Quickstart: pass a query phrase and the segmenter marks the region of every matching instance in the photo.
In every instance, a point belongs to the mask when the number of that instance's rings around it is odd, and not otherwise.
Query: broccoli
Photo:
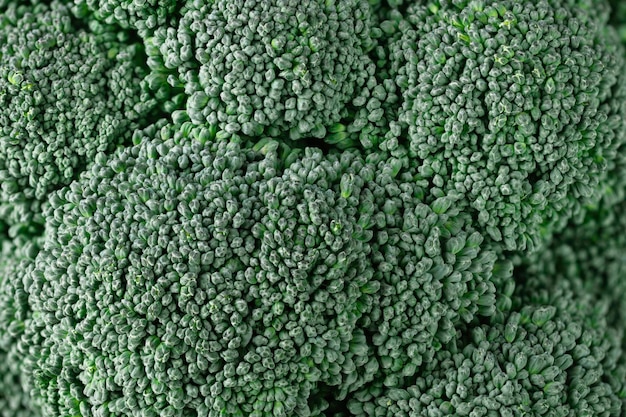
[[[74,0],[75,5],[74,11],[76,15],[83,17],[92,12],[95,18],[103,21],[109,24],[116,24],[126,29],[130,28],[135,29],[143,36],[148,36],[154,29],[167,23],[170,16],[174,13],[177,8],[177,1],[173,0]]]
[[[403,101],[398,120],[406,127],[409,154],[421,176],[430,180],[434,187],[458,191],[466,196],[465,208],[476,213],[479,224],[493,240],[501,242],[507,250],[537,250],[551,230],[558,230],[585,205],[599,200],[608,167],[616,157],[616,147],[625,141],[624,104],[626,97],[623,50],[616,40],[615,30],[608,26],[608,6],[603,2],[595,6],[586,1],[544,1],[539,2],[495,1],[446,1],[412,4],[399,26],[402,35],[391,47],[390,59],[399,61],[396,81],[403,91]]]
[[[135,134],[133,147],[125,148],[107,159],[102,153],[78,181],[52,195],[46,216],[49,221],[44,247],[36,258],[29,292],[34,315],[27,331],[29,375],[44,415],[96,414],[183,416],[196,410],[199,415],[266,416],[311,415],[327,406],[327,398],[317,395],[328,387],[340,387],[345,393],[366,382],[378,366],[389,379],[412,375],[440,347],[456,337],[455,324],[495,312],[495,287],[490,282],[497,256],[493,250],[481,249],[482,237],[471,228],[470,219],[451,207],[454,201],[444,195],[431,206],[419,203],[424,190],[410,180],[403,182],[394,158],[352,151],[326,154],[311,148],[281,160],[271,149],[264,154],[227,140],[207,141],[212,132],[187,122],[181,126],[161,122]],[[359,366],[369,371],[357,381]]]
[[[367,269],[368,233],[359,224],[369,213],[359,211],[358,182],[337,194],[332,187],[341,183],[343,171],[365,169],[355,154],[322,160],[320,152],[311,152],[280,176],[271,153],[261,160],[258,153],[224,141],[204,144],[206,129],[160,124],[135,133],[136,146],[118,152],[108,160],[100,153],[94,166],[78,181],[52,195],[48,214],[51,229],[43,250],[37,257],[30,292],[36,314],[27,333],[31,350],[35,393],[41,398],[44,415],[93,415],[176,416],[191,415],[290,415],[297,410],[306,409],[309,392],[322,375],[334,371],[354,326],[356,304],[372,271]]]
[[[124,34],[100,25],[91,25],[91,30],[75,21],[67,7],[53,0],[50,5],[20,6],[16,1],[0,17],[0,147],[0,177],[2,181],[0,196],[0,218],[12,224],[40,221],[40,206],[49,192],[69,183],[98,152],[109,151],[127,140],[130,132],[141,124],[157,103],[141,87],[145,72],[142,64],[142,45],[124,43]]]
[[[612,11],[611,16],[611,24],[615,26],[618,30],[622,40],[622,42],[626,44],[626,4],[619,0],[611,0],[611,7]]]
[[[605,324],[606,304],[597,304],[580,293],[573,292],[567,288],[567,281],[561,281],[560,285],[548,289],[544,286],[529,283],[525,290],[529,294],[517,294],[516,305],[506,316],[505,320],[495,320],[474,327],[437,354],[410,383],[399,386],[375,385],[352,395],[347,405],[352,416],[512,416],[619,416],[624,403],[626,368],[621,351],[621,335]]]
[[[448,415],[474,417],[621,417],[626,410],[626,257],[626,82],[623,20],[616,0],[122,0],[0,0],[0,417],[442,417]]]
[[[374,65],[366,54],[373,46],[370,10],[365,0],[302,1],[294,0],[255,1],[251,0],[201,2],[188,0],[184,5],[182,17],[175,27],[162,27],[147,43],[152,65],[156,73],[162,75],[163,83],[169,81],[174,88],[183,85],[188,97],[186,108],[191,120],[198,124],[216,124],[227,134],[279,137],[286,135],[292,139],[311,137],[324,138],[330,127],[346,114],[347,106],[374,70]]]
[[[622,199],[622,203],[608,208],[604,205],[586,213],[582,224],[574,224],[555,236],[545,250],[521,260],[518,269],[522,279],[524,274],[541,277],[542,282],[553,285],[559,282],[568,282],[574,291],[591,295],[600,303],[608,304],[607,320],[614,328],[622,328],[626,320],[626,258],[626,237],[623,232],[626,227],[626,205]]]
[[[33,258],[37,252],[40,239],[31,237],[25,233],[17,235],[13,240],[3,235],[0,256],[0,417],[32,417],[38,414],[25,388],[26,382],[20,368],[23,356],[18,347],[20,338],[25,328],[25,323],[30,314],[27,290],[28,275],[33,265]]]
[[[353,362],[363,365],[343,370],[346,374],[324,383],[341,388],[334,397],[341,401],[349,393],[374,380],[389,386],[396,386],[421,371],[423,365],[429,362],[442,347],[456,338],[461,327],[479,317],[488,317],[496,313],[496,289],[494,283],[502,279],[510,279],[511,267],[507,261],[498,261],[498,251],[488,245],[481,234],[472,228],[471,217],[455,208],[455,199],[451,196],[441,196],[430,205],[424,202],[423,189],[409,178],[381,175],[369,187],[377,198],[375,204],[379,211],[374,219],[371,262],[374,273],[369,285],[377,290],[364,302],[356,336],[366,342],[367,350],[353,352]]]

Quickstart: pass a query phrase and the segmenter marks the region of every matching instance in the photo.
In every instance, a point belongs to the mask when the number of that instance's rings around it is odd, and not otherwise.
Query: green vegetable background
[[[626,417],[626,1],[615,0],[0,0],[0,417]]]

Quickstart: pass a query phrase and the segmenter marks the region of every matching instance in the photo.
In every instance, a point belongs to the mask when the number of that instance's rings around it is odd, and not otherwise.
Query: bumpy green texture
[[[93,12],[94,17],[109,24],[117,24],[126,29],[129,28],[136,29],[141,34],[146,35],[157,28],[167,23],[168,19],[175,11],[178,3],[176,0],[74,0],[77,15],[85,15],[89,11]]]
[[[214,135],[209,129],[159,124],[135,134],[136,146],[121,150],[108,160],[104,156],[76,182],[52,195],[45,248],[37,255],[30,291],[34,314],[25,339],[30,351],[26,364],[45,416],[110,413],[137,416],[227,415],[232,416],[314,416],[329,406],[328,402],[382,375],[391,381],[415,374],[422,362],[456,336],[456,325],[495,312],[495,287],[490,281],[496,260],[495,252],[481,247],[482,237],[471,228],[470,219],[453,208],[453,199],[443,196],[430,206],[420,203],[425,189],[399,173],[398,161],[380,154],[364,158],[356,151],[326,154],[312,149],[280,159],[269,143],[262,148],[265,155],[232,142],[208,140]],[[330,394],[337,387],[342,394]]]
[[[362,340],[366,349],[352,352],[356,368],[344,368],[345,375],[325,383],[341,388],[335,395],[336,399],[343,400],[347,394],[363,386],[381,382],[388,386],[397,386],[421,371],[423,365],[429,362],[443,346],[456,338],[459,328],[480,316],[487,317],[495,313],[496,305],[494,274],[510,274],[511,268],[497,263],[497,254],[472,227],[471,218],[458,210],[452,196],[440,196],[431,204],[422,203],[424,189],[410,178],[395,177],[380,173],[375,182],[368,185],[375,197],[374,203],[378,210],[373,222],[373,238],[371,244],[371,269],[375,272],[369,285],[373,290],[371,297],[364,299],[355,339]]]
[[[608,327],[605,318],[608,305],[598,304],[581,294],[574,293],[567,288],[567,282],[561,282],[560,286],[546,290],[544,285],[527,285],[534,293],[518,295],[517,301],[522,303],[510,312],[504,321],[494,320],[487,324],[475,326],[436,355],[411,382],[404,385],[378,386],[354,394],[348,403],[348,408],[353,416],[480,416],[620,416],[623,405],[625,368],[621,359],[621,335]]]
[[[602,1],[598,6],[582,1],[541,1],[537,2],[497,1],[446,2],[442,1],[411,5],[399,27],[402,35],[392,49],[391,58],[401,62],[396,81],[403,91],[403,105],[399,121],[406,128],[409,152],[422,176],[444,190],[455,190],[466,195],[467,209],[475,212],[479,223],[494,241],[501,242],[507,250],[535,250],[551,229],[560,227],[586,203],[597,201],[602,191],[607,169],[616,156],[616,149],[624,139],[624,65],[623,53],[614,30],[608,24],[608,8]]]
[[[255,161],[254,154],[230,142],[202,145],[203,131],[165,127],[159,131],[155,126],[134,137],[141,145],[123,150],[106,164],[101,160],[79,181],[52,196],[50,216],[51,235],[37,260],[32,291],[37,316],[31,327],[34,387],[43,400],[44,416],[109,413],[116,415],[149,416],[228,415],[252,416],[305,414],[310,389],[339,356],[354,323],[353,307],[371,271],[366,270],[367,234],[358,228],[360,215],[357,197],[347,198],[331,191],[351,162],[349,154],[320,165],[320,152],[311,154],[282,176],[277,174],[272,157]]]
[[[95,25],[89,30],[73,19],[67,7],[53,1],[50,5],[18,6],[15,2],[0,17],[0,138],[0,217],[10,223],[28,222],[39,213],[38,206],[52,190],[67,184],[100,152],[109,151],[129,138],[132,131],[154,106],[154,100],[142,92],[142,48],[140,44],[126,45],[118,31]]]
[[[189,97],[186,107],[192,122],[200,124],[215,124],[229,134],[241,133],[248,136],[288,136],[294,139],[310,137],[324,138],[329,127],[347,113],[347,107],[375,69],[366,52],[374,46],[371,37],[372,26],[369,6],[365,0],[302,1],[296,0],[259,1],[255,0],[217,0],[208,2],[188,1],[183,9],[183,15],[175,28],[163,28],[148,42],[152,65],[157,74],[161,74],[163,83],[168,81],[174,86],[183,85]]]
[[[523,262],[519,269],[534,276],[541,277],[541,282],[552,285],[567,280],[575,291],[591,295],[601,302],[609,305],[607,316],[610,324],[617,328],[623,328],[626,318],[626,236],[623,232],[626,228],[626,204],[623,202],[610,208],[601,207],[587,214],[582,225],[573,225],[554,237],[546,250],[536,254]]]
[[[25,236],[19,236],[14,240],[10,240],[3,236],[0,257],[0,417],[34,417],[39,415],[25,388],[25,382],[20,367],[24,358],[18,347],[18,341],[24,330],[26,321],[30,313],[27,290],[27,277],[33,265],[33,259],[37,251],[37,241]]]
[[[619,29],[626,21],[614,0],[0,0],[0,417],[624,417],[626,407],[626,56]]]

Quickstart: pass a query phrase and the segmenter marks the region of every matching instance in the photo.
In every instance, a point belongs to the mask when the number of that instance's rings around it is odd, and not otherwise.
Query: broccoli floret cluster
[[[457,332],[461,325],[472,321],[478,317],[487,317],[495,314],[496,300],[494,282],[502,275],[509,279],[512,271],[508,262],[498,262],[497,252],[485,242],[483,236],[472,228],[471,218],[457,209],[453,196],[441,196],[429,205],[423,201],[424,189],[412,180],[381,175],[370,187],[377,198],[374,203],[380,210],[374,219],[373,236],[371,244],[371,268],[375,271],[369,285],[377,290],[367,299],[363,300],[362,315],[358,322],[359,337],[366,341],[367,351],[358,352],[361,357],[355,357],[354,362],[363,364],[355,369],[345,369],[346,374],[341,381],[326,383],[340,387],[335,399],[343,400],[347,394],[373,381],[380,382],[387,386],[396,386],[421,371],[423,365],[430,362],[440,349],[458,336]]]
[[[286,164],[272,150],[264,155],[228,141],[205,142],[211,133],[204,128],[159,123],[135,134],[135,145],[106,158],[103,154],[79,180],[52,195],[47,213],[50,231],[36,260],[29,292],[35,314],[27,330],[29,374],[45,415],[95,414],[184,416],[196,409],[199,415],[262,416],[314,415],[328,405],[318,393],[328,387],[340,387],[345,394],[369,380],[379,365],[391,379],[415,374],[423,359],[457,336],[454,325],[495,311],[494,286],[489,282],[496,259],[495,252],[479,248],[482,238],[444,195],[431,206],[419,203],[423,189],[399,177],[394,158],[364,157],[357,151],[327,154],[309,149]]]
[[[536,249],[550,230],[560,227],[583,206],[598,199],[608,167],[615,158],[617,145],[624,142],[624,58],[613,28],[608,26],[608,8],[599,5],[592,14],[589,2],[542,1],[538,2],[496,1],[441,2],[411,4],[399,29],[403,34],[392,48],[391,58],[401,62],[396,81],[404,89],[400,122],[407,130],[409,151],[421,176],[430,180],[435,187],[458,191],[466,196],[468,209],[475,212],[479,222],[493,240],[501,242],[507,250]]]
[[[108,151],[129,139],[130,134],[150,112],[155,103],[141,86],[145,72],[142,64],[142,45],[123,43],[124,35],[99,25],[93,25],[92,31],[76,22],[67,7],[57,2],[53,2],[49,5],[21,6],[13,2],[0,17],[0,146],[0,178],[2,182],[0,196],[1,217],[10,223],[25,223],[33,220],[33,213],[38,214],[38,206],[52,190],[67,184],[100,152]]]
[[[626,237],[626,54],[618,28],[624,24],[615,1],[577,0],[120,0],[0,0],[0,417],[464,417],[622,417],[626,408]]]
[[[626,204],[622,203],[607,208],[605,204],[587,213],[582,224],[570,226],[553,238],[547,248],[522,261],[519,267],[522,283],[525,275],[539,277],[544,284],[554,285],[563,281],[568,282],[574,291],[591,295],[600,303],[608,304],[607,319],[613,327],[620,328],[626,320],[626,247],[626,237],[623,232],[626,227]]]
[[[178,1],[174,0],[74,0],[75,6],[75,13],[80,16],[85,16],[88,12],[93,12],[94,17],[109,24],[116,24],[126,29],[131,28],[136,30],[142,35],[147,36],[158,27],[167,23],[168,19],[174,12],[177,8]]]
[[[202,144],[203,130],[153,126],[135,136],[138,146],[125,149],[106,162],[101,157],[80,181],[52,196],[49,216],[54,229],[36,263],[32,293],[37,316],[33,321],[30,335],[35,362],[32,372],[45,415],[90,415],[183,416],[196,411],[198,415],[285,416],[305,407],[310,390],[324,373],[333,372],[354,325],[354,305],[367,281],[367,232],[359,227],[358,189],[348,196],[333,192],[332,185],[341,183],[341,171],[352,167],[351,155],[322,162],[319,151],[305,157],[280,176],[272,159],[255,160],[252,153],[233,143]]]
[[[301,1],[297,0],[239,0],[235,1],[217,0],[209,2],[188,1],[183,8],[184,13],[175,28],[163,28],[147,43],[155,50],[150,59],[156,72],[162,74],[162,79],[175,87],[183,85],[188,97],[186,108],[193,123],[217,125],[227,133],[251,136],[288,137],[295,139],[311,137],[324,138],[330,127],[347,113],[347,107],[375,69],[366,52],[373,47],[370,9],[366,0]]]
[[[494,320],[487,324],[474,327],[465,336],[444,349],[422,369],[411,384],[400,386],[381,384],[355,394],[346,405],[353,416],[511,416],[618,416],[623,404],[625,367],[621,356],[621,336],[606,325],[604,317],[608,305],[596,303],[567,289],[566,281],[548,290],[542,285],[535,287],[536,293],[520,295],[521,305],[513,309],[503,321]]]
[[[28,277],[32,267],[34,257],[37,252],[39,239],[34,239],[25,235],[20,235],[11,240],[3,235],[0,250],[0,417],[34,417],[39,415],[26,390],[27,385],[21,370],[23,359],[22,353],[19,349],[19,340],[25,330],[25,323],[30,315],[27,289]]]

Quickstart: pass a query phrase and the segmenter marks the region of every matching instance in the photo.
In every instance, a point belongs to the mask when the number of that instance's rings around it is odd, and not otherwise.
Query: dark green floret
[[[400,121],[408,136],[408,150],[420,174],[438,188],[457,191],[465,196],[465,209],[474,212],[480,225],[494,241],[501,242],[507,250],[536,250],[551,230],[560,228],[585,205],[597,201],[602,193],[607,171],[616,157],[616,148],[625,141],[624,128],[624,57],[614,29],[608,25],[608,7],[591,7],[590,2],[558,1],[523,2],[513,1],[436,1],[411,5],[399,27],[402,36],[391,48],[391,58],[402,63],[395,80],[404,93]]]
[[[126,29],[130,28],[135,29],[142,35],[147,35],[157,28],[166,24],[169,18],[175,11],[179,2],[175,0],[74,0],[75,10],[78,15],[85,15],[89,11],[93,12],[94,17],[109,24],[117,24]]]
[[[34,314],[25,338],[29,378],[46,417],[79,413],[162,416],[208,415],[213,416],[314,416],[330,406],[328,400],[340,397],[382,375],[387,384],[415,374],[421,364],[457,335],[455,326],[495,312],[495,288],[492,282],[496,253],[481,247],[482,237],[471,228],[470,219],[455,210],[452,197],[442,196],[431,205],[419,203],[425,191],[410,178],[402,179],[398,161],[380,154],[363,157],[358,151],[324,154],[313,147],[282,160],[269,141],[261,153],[230,141],[209,141],[211,130],[187,123],[182,126],[159,124],[134,134],[135,146],[121,150],[108,159],[103,156],[78,181],[51,195],[45,248],[37,255],[30,291]]]
[[[379,210],[372,220],[371,267],[374,272],[369,284],[373,294],[362,302],[362,316],[358,323],[354,341],[361,340],[362,348],[350,351],[357,368],[344,369],[345,375],[327,383],[341,387],[334,397],[343,401],[348,394],[364,386],[379,384],[389,387],[399,386],[420,372],[444,346],[457,338],[461,327],[479,317],[490,317],[496,311],[495,279],[510,279],[511,269],[509,264],[497,262],[497,254],[472,227],[471,218],[455,208],[455,196],[439,196],[431,205],[423,202],[425,189],[410,179],[396,178],[390,173],[380,173],[375,182],[368,185],[376,199],[374,203]]]
[[[23,360],[23,353],[19,348],[19,340],[26,326],[26,322],[30,316],[30,309],[27,290],[28,282],[28,275],[32,269],[34,257],[38,250],[39,239],[30,237],[26,235],[19,235],[10,240],[7,236],[3,236],[0,251],[0,417],[34,417],[39,415],[26,387],[26,383],[21,367]]]
[[[624,378],[626,369],[621,348],[622,334],[607,326],[605,318],[608,306],[569,289],[566,281],[562,281],[555,287],[527,284],[528,294],[518,294],[513,310],[508,312],[504,320],[492,320],[487,324],[472,326],[461,339],[454,340],[429,361],[411,381],[399,386],[387,386],[383,384],[352,394],[347,406],[352,416],[366,417],[373,416],[406,417],[413,416],[503,416],[507,417],[536,416],[620,416],[624,401]]]
[[[375,69],[367,53],[373,46],[370,8],[365,0],[338,0],[324,1],[274,0],[268,1],[246,0],[218,0],[210,2],[188,1],[183,8],[183,15],[176,27],[163,28],[148,42],[152,65],[156,72],[154,84],[158,85],[156,75],[161,75],[161,82],[176,87],[183,86],[188,97],[186,108],[192,121],[198,124],[216,124],[226,133],[273,137],[286,136],[295,139],[311,137],[322,139],[333,125],[347,114],[347,107]]]
[[[604,206],[587,213],[582,224],[571,224],[567,229],[553,237],[546,249],[527,259],[520,266],[520,274],[531,274],[546,285],[554,285],[559,282],[568,282],[576,292],[592,295],[600,303],[608,304],[607,319],[612,326],[623,331],[626,318],[626,235],[626,204],[624,202],[608,209]]]
[[[342,174],[363,169],[363,161],[350,153],[324,160],[320,151],[309,152],[280,175],[276,158],[271,153],[264,157],[230,142],[202,143],[203,130],[165,126],[161,130],[154,126],[134,136],[139,145],[122,150],[106,162],[102,157],[80,180],[53,195],[49,212],[50,235],[37,261],[31,291],[36,316],[29,328],[31,376],[45,416],[81,415],[186,416],[190,415],[269,416],[307,415],[309,393],[319,379],[341,368],[342,352],[346,350],[356,320],[355,305],[372,272],[367,266],[368,234],[360,225],[370,213],[359,208],[359,181],[345,183]]]
[[[0,17],[0,144],[0,217],[12,224],[29,221],[38,215],[40,204],[52,190],[67,184],[100,152],[106,152],[129,139],[129,131],[139,124],[154,106],[154,100],[144,93],[141,84],[145,74],[142,64],[142,47],[138,44],[126,45],[123,33],[95,24],[90,29],[75,20],[66,6],[54,1],[49,5],[39,4],[33,7],[12,5]]]

